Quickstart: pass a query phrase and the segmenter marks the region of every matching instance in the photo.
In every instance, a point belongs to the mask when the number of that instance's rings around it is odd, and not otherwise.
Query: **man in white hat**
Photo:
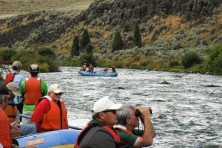
[[[40,71],[39,69],[39,65],[35,64],[31,64],[30,67],[30,71],[31,77],[28,78],[24,81],[22,83],[20,87],[20,91],[24,99],[23,114],[31,116],[33,112],[35,107],[38,102],[39,99],[47,94],[48,89],[46,84],[45,81],[39,78],[38,75]],[[23,118],[22,121],[23,124],[26,124],[31,122],[27,119]]]
[[[24,136],[25,135],[34,134],[36,133],[36,129],[35,125],[31,124],[20,125],[19,111],[17,109],[15,105],[11,105],[9,103],[5,110],[6,113],[9,118],[9,119],[11,126],[11,131],[12,137],[20,136],[20,135]],[[20,91],[19,93],[19,88],[18,84],[14,83],[15,82],[11,82],[6,85],[7,89],[8,87],[9,97],[10,95],[9,100],[15,97],[15,95],[17,96],[21,96]]]
[[[12,72],[6,75],[5,82],[6,85],[11,82],[14,82],[20,86],[21,86],[21,84],[25,79],[25,77],[24,76],[20,74],[21,68],[22,70],[22,65],[20,61],[14,61],[11,66],[12,66],[12,70],[13,70]],[[15,104],[20,113],[23,113],[23,99],[20,94],[20,96],[15,95],[15,98],[13,100],[9,100],[9,104]]]
[[[41,98],[36,106],[33,113],[31,117],[31,122],[35,124],[38,132],[42,132],[56,130],[64,129],[68,129],[67,111],[66,107],[64,103],[61,99],[62,93],[63,95],[63,91],[61,88],[58,84],[53,84],[49,86],[48,91],[48,95]]]
[[[75,148],[82,147],[92,147],[90,146],[97,148],[115,148],[119,147],[120,143],[120,138],[116,131],[115,131],[113,127],[117,122],[117,117],[116,110],[120,108],[123,104],[116,104],[111,100],[107,97],[104,97],[95,102],[92,112],[93,112],[93,117],[92,115],[93,120],[88,123],[87,125],[80,134],[77,139],[75,146]]]

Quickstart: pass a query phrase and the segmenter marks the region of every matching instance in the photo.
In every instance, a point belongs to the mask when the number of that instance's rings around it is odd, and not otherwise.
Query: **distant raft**
[[[93,72],[83,71],[82,72],[81,70],[77,72],[83,76],[92,76],[107,77],[117,77],[118,75],[118,73],[116,72],[101,72],[97,71]]]

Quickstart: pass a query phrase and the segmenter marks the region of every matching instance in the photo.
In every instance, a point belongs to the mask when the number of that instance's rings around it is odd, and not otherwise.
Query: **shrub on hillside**
[[[188,68],[194,65],[202,63],[202,59],[200,58],[196,52],[189,52],[185,54],[184,54],[181,59],[181,64],[186,68]]]
[[[17,60],[21,61],[22,65],[23,65],[23,69],[28,71],[29,70],[29,66],[34,63],[39,65],[40,67],[40,72],[55,72],[59,71],[58,68],[58,67],[57,63],[53,62],[52,59],[44,56],[42,56],[33,52],[24,52],[26,53],[22,52],[24,53],[19,53],[12,57],[12,61]]]
[[[94,54],[81,53],[79,59],[80,63],[83,63],[81,64],[86,63],[90,63],[94,65],[95,67],[96,63],[95,59],[93,55]]]
[[[39,48],[38,50],[38,54],[44,56],[52,58],[55,58],[55,54],[54,53],[50,48],[44,48],[46,47],[42,48]]]
[[[11,57],[16,54],[16,50],[9,48],[3,48],[1,49],[0,50],[0,59],[4,61],[11,61]]]
[[[206,67],[206,71],[208,71],[215,74],[222,74],[222,68],[221,70],[222,64],[222,44],[218,45],[216,45],[216,46],[212,48],[208,56],[207,61]]]

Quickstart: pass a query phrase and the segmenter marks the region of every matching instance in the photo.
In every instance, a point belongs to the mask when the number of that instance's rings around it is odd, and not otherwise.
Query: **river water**
[[[62,97],[68,108],[68,112],[69,124],[74,126],[83,127],[91,118],[91,110],[94,102],[98,99],[104,96],[110,96],[118,102],[125,104],[149,106],[153,109],[152,121],[157,133],[151,148],[181,148],[192,147],[199,148],[204,147],[207,145],[222,145],[222,87],[208,87],[211,85],[218,86],[222,86],[222,76],[217,76],[196,74],[178,73],[163,72],[142,70],[124,69],[117,69],[119,76],[114,78],[108,77],[85,77],[78,74],[79,67],[61,67],[61,72],[53,73],[42,73],[38,76],[44,80],[45,80],[48,86],[53,83],[57,83],[61,85],[65,93]],[[159,84],[164,80],[165,80],[171,84]],[[23,72],[24,75],[29,76],[28,72]],[[101,70],[100,68],[96,68],[96,70]]]

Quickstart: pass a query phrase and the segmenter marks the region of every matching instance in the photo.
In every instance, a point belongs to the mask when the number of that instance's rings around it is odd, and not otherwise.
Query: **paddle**
[[[23,118],[30,119],[31,117],[32,116],[22,114],[18,115]],[[68,126],[69,128],[78,130],[82,130],[82,128],[77,127],[69,125]]]

